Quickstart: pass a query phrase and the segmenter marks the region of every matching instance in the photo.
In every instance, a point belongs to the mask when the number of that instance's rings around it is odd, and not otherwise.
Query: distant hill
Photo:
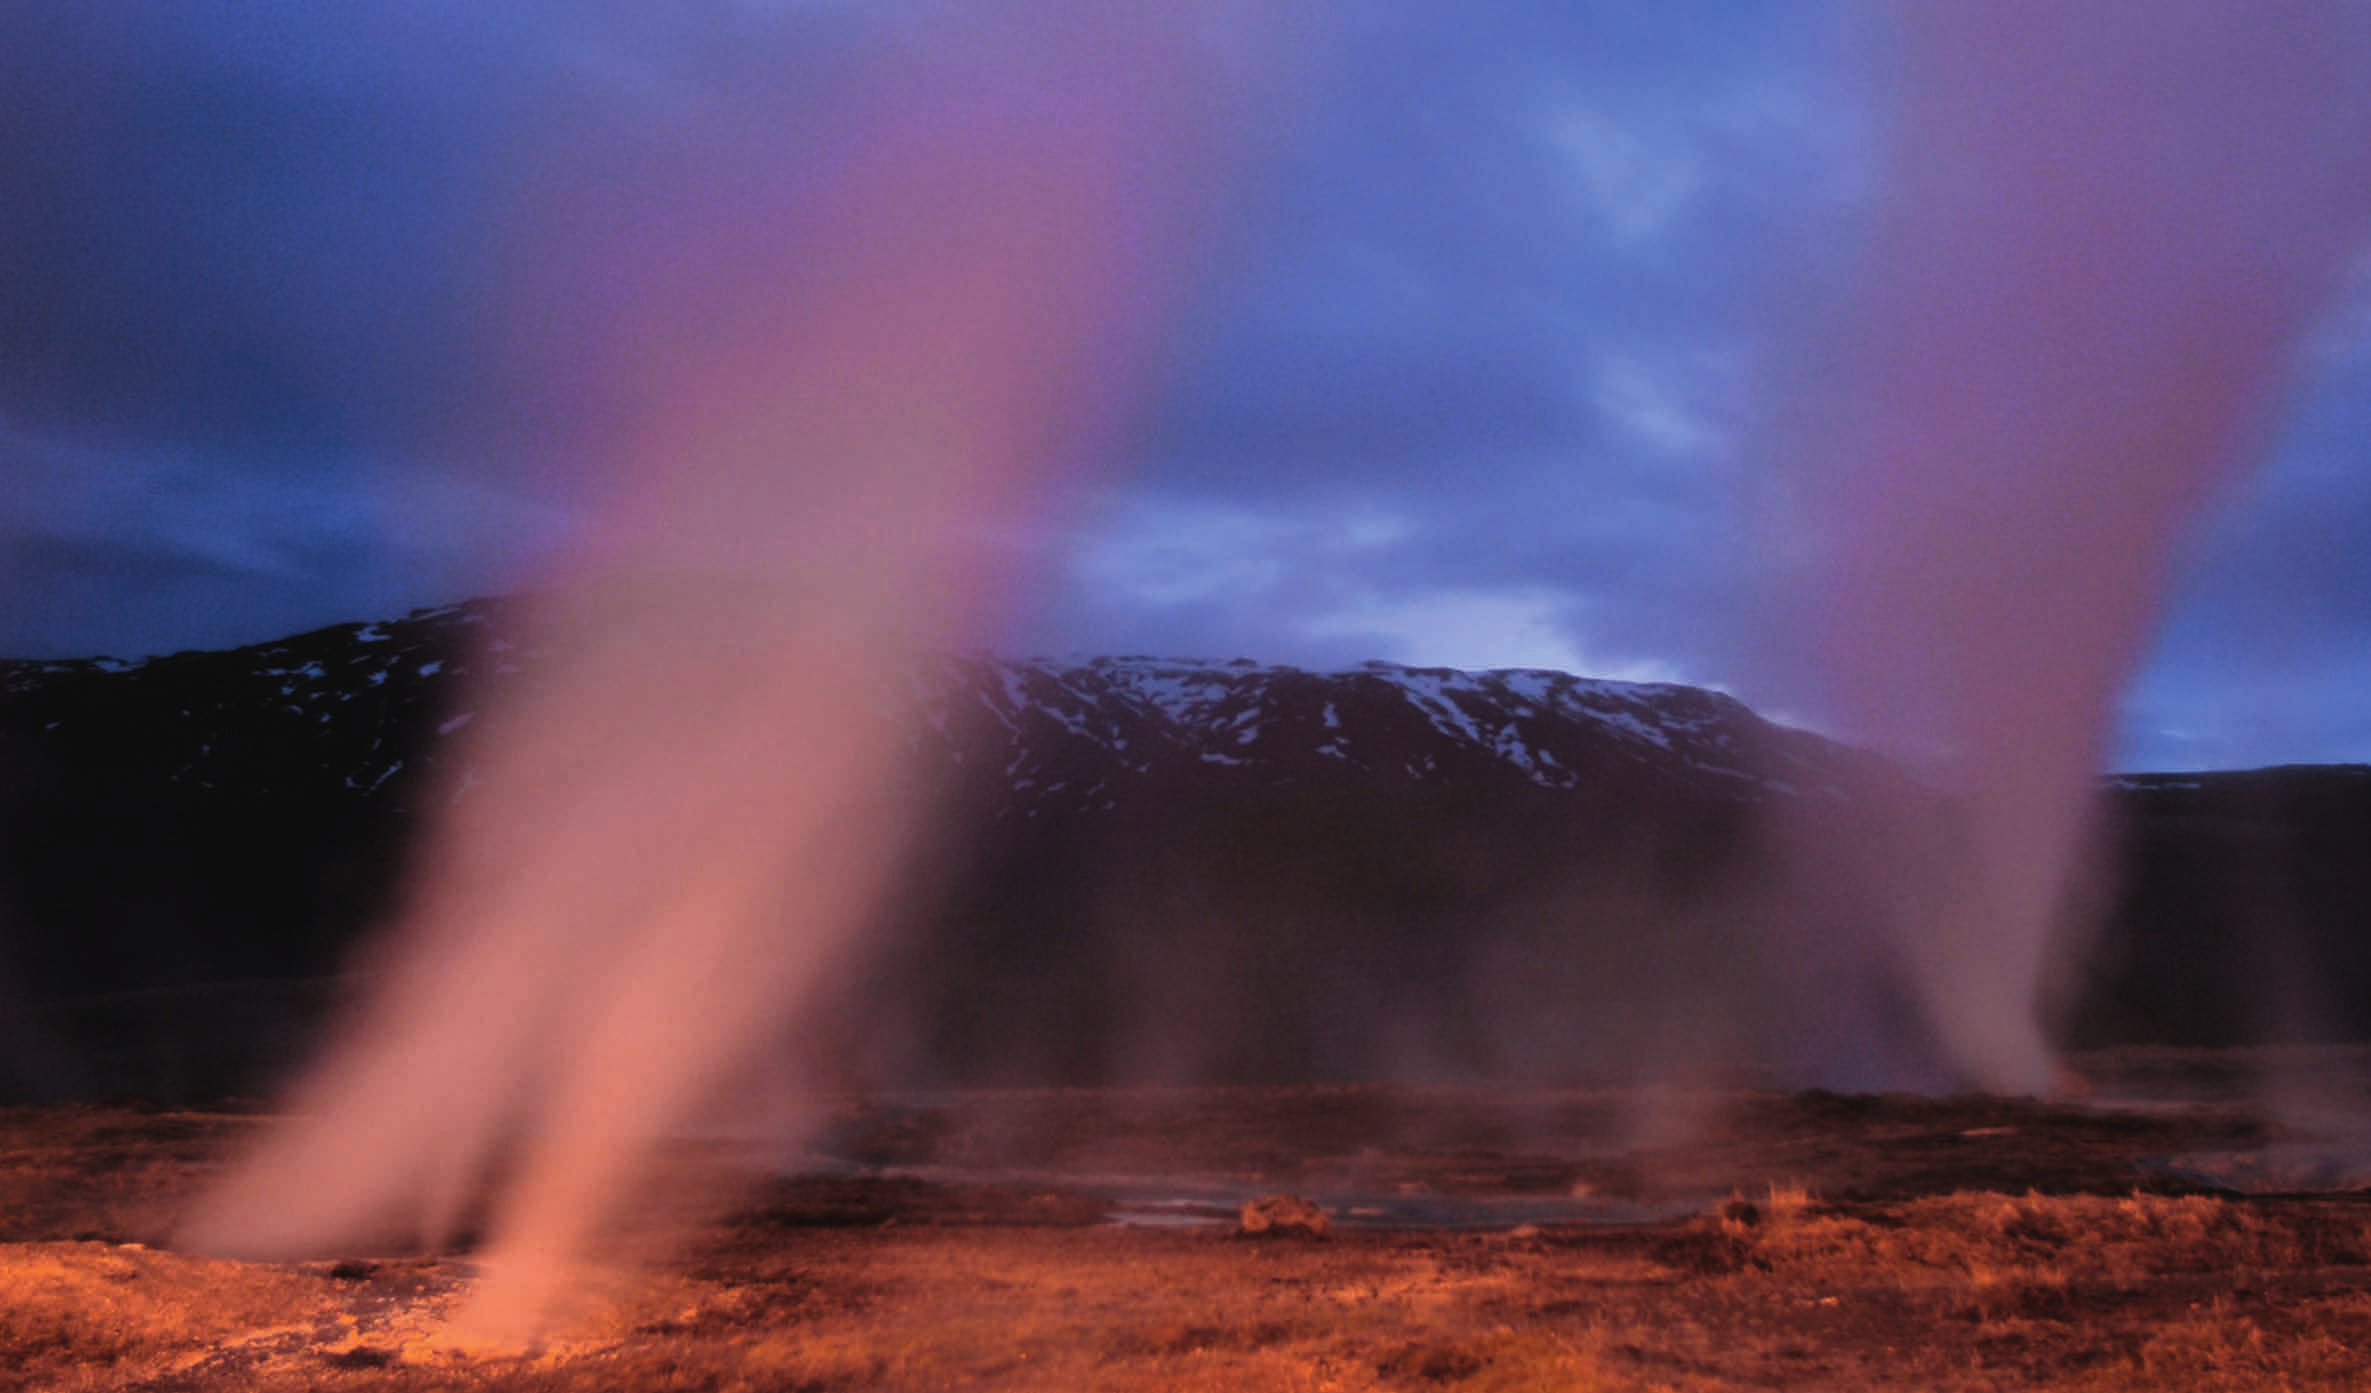
[[[942,1082],[1552,1076],[1635,1064],[1642,1052],[1749,1043],[1716,1005],[1751,993],[1763,954],[1750,909],[1765,812],[1808,799],[1846,804],[1902,776],[1870,754],[1764,720],[1731,697],[1680,686],[1608,682],[1538,671],[1475,673],[1374,664],[1343,670],[1127,657],[1073,661],[918,654],[876,713],[901,729],[941,816],[822,1031],[851,1079]],[[149,661],[0,662],[0,987],[19,1002],[0,1038],[19,1092],[252,1088],[300,1049],[356,940],[393,912],[421,822],[478,781],[462,731],[570,639],[529,625],[522,601],[483,600],[231,650]],[[2111,780],[2121,890],[2067,1014],[2073,1040],[2228,1040],[2310,998],[2300,1032],[2354,1036],[2371,1017],[2371,769],[2307,768]]]

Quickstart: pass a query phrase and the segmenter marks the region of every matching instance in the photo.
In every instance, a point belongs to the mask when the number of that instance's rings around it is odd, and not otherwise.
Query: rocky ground
[[[798,1174],[766,1179],[662,1262],[586,1270],[569,1325],[536,1350],[472,1348],[445,1325],[476,1279],[472,1253],[355,1253],[307,1264],[232,1263],[172,1250],[178,1208],[260,1117],[251,1111],[79,1105],[0,1112],[0,1388],[89,1390],[380,1389],[626,1390],[1041,1389],[2355,1389],[2371,1379],[2371,1206],[2346,1148],[2257,1100],[2271,1071],[2261,1056],[2156,1052],[2084,1060],[2094,1095],[2078,1103],[1698,1090],[1479,1091],[1364,1088],[1016,1092],[841,1100],[832,1129]],[[1280,1193],[1314,1201],[1325,1219],[1245,1237],[1237,1216],[1246,1201]]]

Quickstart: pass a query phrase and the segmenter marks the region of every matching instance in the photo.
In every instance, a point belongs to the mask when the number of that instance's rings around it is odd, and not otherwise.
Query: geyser
[[[2047,1091],[2054,1069],[2039,1009],[2075,886],[2116,697],[2147,643],[2182,528],[2250,449],[2300,338],[2361,246],[2371,206],[2371,9],[2355,3],[2009,3],[1890,8],[1881,49],[1892,101],[1872,243],[1833,380],[1808,387],[1791,480],[1807,563],[1803,639],[1839,725],[1923,767],[1952,799],[1938,834],[1931,809],[1884,809],[1848,828],[1785,828],[1794,873],[1822,916],[1804,944],[1825,1014],[1860,981],[1891,976],[1914,998],[1955,1081],[2011,1092]],[[1901,1081],[1908,1045],[1893,1026],[1871,1021],[1857,1045],[1897,1057],[1846,1062],[1863,1080]]]
[[[463,1327],[494,1339],[530,1338],[551,1319],[566,1273],[645,1199],[657,1141],[712,1116],[721,1090],[756,1073],[823,967],[845,951],[884,889],[913,813],[883,690],[909,645],[956,642],[996,606],[998,575],[978,533],[1045,485],[1045,464],[1075,452],[1129,383],[1128,333],[1159,298],[1204,172],[1214,37],[1137,12],[1053,6],[1029,22],[961,23],[928,47],[894,43],[825,148],[801,149],[795,179],[764,122],[732,121],[692,164],[632,192],[630,216],[574,232],[576,208],[548,217],[538,254],[601,279],[572,289],[606,307],[598,343],[583,347],[600,412],[625,417],[596,521],[553,585],[542,622],[569,631],[548,675],[471,726],[473,776],[434,835],[425,872],[351,1028],[294,1096],[289,1115],[201,1207],[184,1238],[220,1253],[282,1257],[380,1241],[444,1243],[485,1210],[487,1276]]]

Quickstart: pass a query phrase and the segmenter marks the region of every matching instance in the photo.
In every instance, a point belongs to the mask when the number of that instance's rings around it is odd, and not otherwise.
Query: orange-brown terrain
[[[2339,1151],[2310,1149],[2251,1100],[2257,1057],[2153,1052],[2083,1060],[2097,1093],[2081,1103],[1757,1092],[1489,1091],[1367,1087],[981,1093],[844,1102],[811,1167],[758,1185],[661,1262],[586,1271],[575,1317],[537,1350],[473,1348],[444,1324],[475,1280],[471,1253],[357,1253],[305,1264],[240,1263],[174,1251],[176,1211],[259,1120],[251,1113],[77,1104],[0,1112],[0,1388],[69,1390],[398,1389],[604,1390],[1071,1389],[2353,1389],[2371,1385],[2371,1210]],[[1235,1215],[1249,1197],[1298,1193],[1323,1205],[1330,1234],[1244,1238]]]

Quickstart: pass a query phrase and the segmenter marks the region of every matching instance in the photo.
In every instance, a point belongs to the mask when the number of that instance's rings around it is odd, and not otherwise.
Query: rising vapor
[[[2251,452],[2288,376],[2293,352],[2371,230],[2371,7],[2348,2],[2002,3],[1886,7],[1881,61],[1891,106],[1877,223],[1837,380],[1812,388],[1791,481],[1807,552],[1804,642],[1843,726],[1926,769],[1953,798],[1937,833],[1933,806],[1887,808],[1849,828],[1784,828],[1798,889],[1817,909],[1803,945],[1823,1013],[1878,978],[1906,985],[1953,1079],[1997,1090],[2042,1093],[2054,1082],[2040,1000],[2061,953],[2078,940],[2083,854],[2115,702],[2150,639],[2184,528]],[[1845,1047],[1914,1054],[1921,1047],[1874,1021]]]
[[[426,869],[355,1021],[270,1134],[189,1222],[188,1242],[225,1253],[282,1257],[386,1240],[442,1245],[483,1216],[487,1274],[463,1328],[485,1338],[531,1339],[554,1319],[570,1270],[649,1204],[656,1143],[714,1115],[723,1089],[754,1074],[796,1075],[798,1061],[765,1059],[821,974],[851,948],[892,876],[916,812],[884,691],[913,645],[959,642],[996,613],[999,577],[976,533],[1045,489],[1047,462],[1066,458],[1123,406],[1140,319],[1167,294],[1206,179],[1217,96],[1213,35],[1138,14],[1057,5],[891,48],[823,149],[800,151],[801,179],[767,183],[784,165],[766,130],[745,130],[636,192],[637,217],[586,232],[556,189],[536,254],[595,275],[583,292],[611,308],[586,356],[603,411],[624,418],[595,525],[551,588],[542,622],[570,635],[532,689],[472,725],[474,780],[435,831]]]

